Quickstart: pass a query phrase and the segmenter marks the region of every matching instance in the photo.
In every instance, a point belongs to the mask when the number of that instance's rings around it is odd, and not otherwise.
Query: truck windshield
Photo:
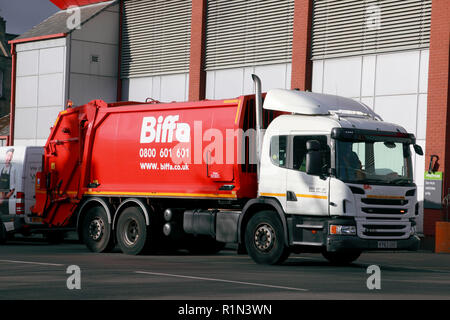
[[[336,149],[336,168],[337,178],[343,181],[352,183],[365,184],[400,185],[409,185],[413,184],[412,168],[410,147],[410,143],[387,141],[341,141],[337,140]]]

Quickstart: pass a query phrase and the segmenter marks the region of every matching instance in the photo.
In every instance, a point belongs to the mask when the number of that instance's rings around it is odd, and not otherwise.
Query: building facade
[[[385,120],[400,124],[417,137],[417,141],[426,151],[426,157],[414,156],[414,169],[420,202],[419,230],[426,235],[434,235],[434,222],[444,217],[445,208],[424,208],[425,174],[432,154],[439,157],[436,169],[443,172],[442,198],[450,192],[450,154],[449,141],[450,136],[449,101],[449,0],[340,0],[139,0],[111,1],[86,0],[51,0],[66,14],[65,19],[77,18],[70,5],[81,6],[81,29],[67,29],[62,22],[58,28],[51,30],[45,24],[35,30],[37,35],[27,34],[14,41],[16,61],[15,93],[13,137],[16,144],[44,144],[49,127],[69,99],[81,105],[92,99],[145,101],[150,98],[164,102],[209,99],[224,99],[254,92],[250,74],[255,73],[261,77],[264,91],[273,88],[295,88],[345,96],[365,103]],[[28,88],[34,88],[31,95]]]

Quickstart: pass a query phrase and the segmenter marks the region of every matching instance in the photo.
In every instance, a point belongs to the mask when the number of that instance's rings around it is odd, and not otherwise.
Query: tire
[[[116,236],[118,244],[123,253],[130,255],[137,255],[151,252],[156,241],[153,241],[153,233],[150,228],[146,225],[146,221],[143,213],[141,209],[136,207],[127,207],[121,214],[118,220],[116,230]]]
[[[331,264],[336,265],[346,265],[350,264],[356,260],[361,255],[361,251],[349,251],[333,252],[329,252],[325,251],[321,253]]]
[[[188,251],[192,254],[215,254],[223,250],[226,244],[222,242],[217,241],[209,236],[196,236],[188,239]]]
[[[284,239],[284,232],[282,224],[276,212],[272,211],[262,211],[255,214],[249,221],[246,228],[245,237],[245,243],[247,251],[251,258],[258,264],[270,264],[268,265],[280,264],[286,260],[291,252],[285,244]]]
[[[0,218],[0,245],[5,244],[7,241],[7,232],[3,222],[2,222]]]
[[[114,241],[111,229],[111,225],[108,221],[107,215],[103,207],[97,206],[89,209],[85,216],[83,220],[82,227],[82,238],[85,244],[90,251],[98,253],[107,252],[111,251],[114,247]]]

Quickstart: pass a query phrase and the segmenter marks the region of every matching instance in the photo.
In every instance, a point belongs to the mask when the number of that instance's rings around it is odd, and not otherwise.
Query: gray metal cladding
[[[191,23],[191,0],[126,0],[123,4],[122,50],[121,63],[121,78],[127,78],[189,72]]]
[[[292,58],[292,40],[293,30],[294,0],[209,0],[207,7],[206,53],[205,62],[205,70],[211,70],[279,63],[290,63]]]
[[[429,48],[431,13],[431,0],[313,0],[312,53],[312,59],[320,59],[355,55],[379,53],[412,49]]]

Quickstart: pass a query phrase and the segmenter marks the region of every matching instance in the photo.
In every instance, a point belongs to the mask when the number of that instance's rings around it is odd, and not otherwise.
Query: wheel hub
[[[104,223],[102,219],[98,218],[92,220],[89,226],[89,235],[91,239],[95,241],[99,241],[102,237],[104,232]]]
[[[132,219],[130,219],[125,223],[124,228],[124,239],[127,245],[131,246],[135,244],[139,238],[139,228],[136,220]]]
[[[258,249],[258,250],[266,252],[271,250],[273,246],[275,239],[275,235],[274,231],[270,225],[264,224],[257,227],[254,238],[255,244]]]

